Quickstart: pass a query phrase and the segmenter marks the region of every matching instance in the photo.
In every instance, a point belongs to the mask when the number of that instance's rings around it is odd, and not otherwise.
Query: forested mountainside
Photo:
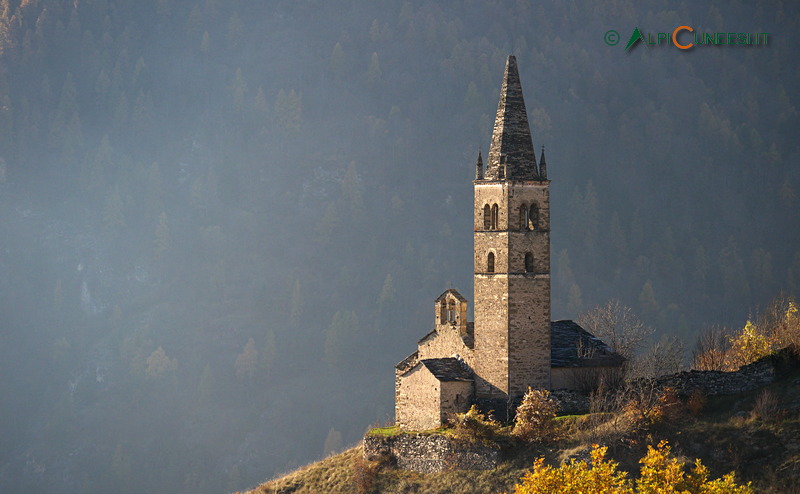
[[[798,151],[800,66],[792,38],[800,25],[798,6],[790,2],[719,2],[665,6],[662,2],[389,1],[0,0],[0,372],[0,489],[14,492],[175,491],[208,492],[239,489],[358,441],[368,424],[392,418],[393,366],[432,325],[432,300],[449,286],[472,298],[472,185],[477,150],[487,149],[506,55],[517,56],[536,148],[545,145],[552,188],[553,317],[570,318],[613,297],[632,307],[662,335],[677,335],[691,346],[698,331],[712,322],[742,326],[749,313],[781,291],[800,294],[800,173]],[[625,41],[635,26],[647,32],[669,32],[683,24],[702,32],[769,32],[767,47],[713,46],[683,52],[672,47],[607,45],[602,36],[614,28]]]

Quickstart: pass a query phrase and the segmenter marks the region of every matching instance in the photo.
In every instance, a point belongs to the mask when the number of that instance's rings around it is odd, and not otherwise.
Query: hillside
[[[758,493],[800,493],[800,371],[796,370],[768,386],[754,391],[709,399],[702,412],[695,416],[686,411],[636,434],[608,444],[610,457],[619,462],[625,471],[638,471],[638,461],[648,445],[667,438],[676,454],[690,460],[699,457],[715,479],[735,469],[738,482],[752,482]],[[545,456],[547,463],[558,463],[569,457],[582,457],[588,444],[573,437],[554,443],[511,451],[495,471],[455,471],[436,474],[422,474],[399,470],[389,466],[369,464],[361,459],[362,447],[357,446],[267,482],[246,493],[251,494],[306,493],[345,493],[360,492],[441,494],[462,492],[494,494],[511,490],[535,458]],[[764,393],[777,398],[774,408],[763,400]],[[372,488],[359,490],[365,479],[371,479]]]

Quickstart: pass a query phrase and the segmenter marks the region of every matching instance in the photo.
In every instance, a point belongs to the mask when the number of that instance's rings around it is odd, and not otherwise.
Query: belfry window
[[[450,300],[448,306],[447,320],[451,323],[455,323],[456,321],[456,311],[455,302],[452,300]]]
[[[447,318],[447,311],[446,302],[444,299],[440,301],[440,315],[439,313],[440,324],[444,324],[446,322]]]
[[[484,230],[488,230],[491,229],[491,210],[490,205],[486,204],[483,209]]]
[[[519,209],[519,230],[525,230],[529,229],[528,218],[528,207],[526,204],[522,204]]]
[[[524,260],[525,267],[525,271],[526,273],[530,273],[534,272],[534,259],[532,253],[528,252],[526,252]]]
[[[495,271],[495,256],[493,252],[489,252],[488,256],[487,257],[487,272],[490,273],[494,273]]]
[[[491,209],[491,229],[493,230],[497,230],[498,228],[498,222],[499,214],[498,205],[494,204]]]
[[[534,203],[530,206],[529,215],[529,228],[535,230],[539,229],[539,210],[538,205]]]

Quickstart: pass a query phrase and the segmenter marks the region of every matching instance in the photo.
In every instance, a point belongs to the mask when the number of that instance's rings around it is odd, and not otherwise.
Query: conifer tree
[[[379,61],[378,53],[374,52],[371,56],[369,67],[367,71],[367,82],[369,86],[374,86],[381,82],[382,78],[382,73]]]
[[[154,255],[156,260],[160,260],[169,247],[170,242],[168,225],[167,224],[167,216],[165,212],[162,212],[159,216],[155,232],[154,249]]]
[[[259,360],[258,356],[258,352],[256,348],[254,339],[250,338],[247,342],[242,351],[237,357],[235,362],[236,374],[238,378],[246,377],[252,379],[255,375],[258,368],[258,364]]]

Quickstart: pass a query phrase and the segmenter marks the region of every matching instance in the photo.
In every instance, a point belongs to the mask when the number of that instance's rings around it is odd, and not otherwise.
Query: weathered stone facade
[[[405,374],[399,384],[397,396],[396,420],[407,428],[413,430],[425,430],[435,428],[446,422],[449,415],[456,413],[464,413],[468,409],[473,397],[473,380],[465,377],[449,380],[441,377],[430,371],[430,367],[421,361]]]
[[[528,387],[545,388],[550,387],[550,262],[549,219],[549,182],[475,180],[474,229],[475,351],[476,355],[477,395],[481,397],[505,399],[523,394]],[[492,212],[497,204],[497,224],[493,224]],[[490,217],[488,222],[484,217],[488,210]]]
[[[574,362],[581,359],[577,352],[554,347],[550,342],[554,334],[561,345],[578,345],[582,329],[570,321],[551,322],[550,277],[550,197],[544,150],[537,165],[515,57],[508,56],[491,144],[485,169],[479,152],[474,183],[474,324],[467,321],[467,300],[454,290],[448,290],[435,300],[435,328],[419,341],[417,351],[396,365],[396,424],[406,430],[430,429],[442,425],[450,413],[466,410],[472,402],[494,410],[499,418],[506,418],[529,387],[548,389],[553,387],[551,369],[558,367],[557,376],[563,376],[577,371],[559,369],[568,367],[619,366],[622,359]],[[605,356],[612,352],[598,340],[591,343]],[[568,387],[569,379],[563,378],[557,385]],[[558,356],[558,366],[553,364],[553,355]]]

